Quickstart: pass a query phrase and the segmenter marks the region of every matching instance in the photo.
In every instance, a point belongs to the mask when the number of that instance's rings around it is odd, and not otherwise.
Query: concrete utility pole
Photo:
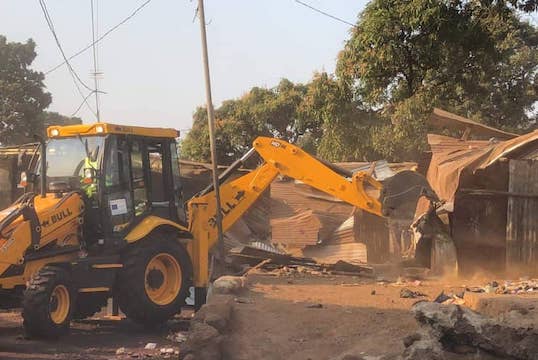
[[[208,52],[206,30],[206,26],[203,0],[198,0],[198,13],[200,25],[202,46],[206,93],[208,121],[210,144],[212,167],[213,183],[216,201],[216,223],[218,234],[218,252],[222,261],[224,258],[224,246],[222,222],[222,217],[220,197],[220,190],[218,180],[217,155],[215,137],[215,129],[214,112],[212,100]]]

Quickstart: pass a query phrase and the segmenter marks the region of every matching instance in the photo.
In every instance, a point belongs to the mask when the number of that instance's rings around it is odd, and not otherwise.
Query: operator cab
[[[95,245],[101,248],[115,247],[119,245],[127,233],[149,215],[153,215],[180,223],[185,223],[185,213],[183,207],[178,154],[175,139],[180,135],[176,130],[147,128],[98,123],[91,125],[77,125],[47,128],[49,139],[46,145],[46,192],[57,193],[59,197],[68,192],[77,191],[83,193],[86,200],[85,225],[84,229],[89,247]]]

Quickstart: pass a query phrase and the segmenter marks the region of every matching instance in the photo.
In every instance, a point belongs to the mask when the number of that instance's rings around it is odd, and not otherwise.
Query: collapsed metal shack
[[[460,273],[468,275],[483,271],[498,273],[506,271],[512,273],[538,273],[538,130],[503,141],[491,140],[466,140],[431,134],[427,138],[431,148],[432,156],[426,178],[440,198],[446,202],[444,207],[448,212],[451,234],[456,246]]]

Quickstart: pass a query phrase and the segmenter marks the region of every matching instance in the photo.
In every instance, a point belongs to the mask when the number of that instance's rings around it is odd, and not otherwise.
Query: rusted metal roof
[[[353,264],[363,264],[367,263],[367,249],[364,243],[353,242],[355,243],[349,243],[330,245],[309,246],[302,251],[302,255],[308,258],[312,258],[321,263],[335,263],[340,260]]]
[[[505,157],[525,157],[526,152],[530,153],[538,147],[538,130],[504,141],[464,141],[444,136],[429,134],[428,138],[432,151],[432,159],[428,170],[427,177],[430,184],[440,198],[445,201],[452,202],[456,191],[459,185],[459,181],[461,174],[464,170],[474,173],[477,169],[484,169]]]
[[[516,134],[504,131],[479,123],[458,115],[436,108],[435,107],[430,118],[430,124],[440,129],[447,128],[454,130],[466,131],[467,129],[472,132],[472,135],[486,137],[494,137],[503,140],[511,139],[519,136]]]
[[[272,236],[272,242],[284,246],[289,249],[298,248],[302,248],[308,245],[314,245],[318,243],[319,239],[319,231],[321,227],[321,223],[317,216],[315,216],[311,210],[308,210],[287,218],[271,220]]]

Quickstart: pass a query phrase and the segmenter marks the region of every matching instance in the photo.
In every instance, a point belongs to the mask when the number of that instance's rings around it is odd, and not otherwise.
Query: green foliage
[[[360,103],[354,100],[349,87],[326,73],[316,73],[307,87],[307,91],[300,108],[301,114],[300,118],[305,128],[309,129],[311,136],[316,139],[312,150],[316,150],[318,155],[328,160],[337,161],[364,160],[376,157],[376,152],[372,149],[369,128],[376,124],[378,120],[375,112],[362,108]]]
[[[513,9],[499,3],[489,7],[475,1],[385,0],[374,0],[369,3],[359,19],[358,26],[340,54],[337,66],[337,73],[356,93],[365,103],[375,108],[388,108],[392,111],[398,107],[398,103],[412,97],[419,93],[430,98],[431,105],[446,108],[498,127],[514,129],[527,126],[530,121],[528,114],[537,98],[536,87],[536,68],[538,63],[537,32],[533,26],[519,20]]]
[[[335,76],[317,72],[309,83],[302,85],[283,80],[273,89],[253,88],[241,99],[225,101],[217,110],[219,161],[229,163],[249,148],[252,140],[259,135],[282,137],[328,160],[339,161],[387,159],[392,161],[415,160],[426,148],[427,123],[433,107],[438,107],[499,128],[522,133],[536,123],[536,113],[533,108],[538,98],[538,31],[534,26],[521,20],[517,11],[536,11],[536,0],[371,0],[361,14],[338,58]],[[210,159],[205,110],[199,109],[195,114],[193,128],[183,143],[183,156],[204,161]]]
[[[281,138],[291,142],[296,142],[307,129],[299,120],[298,108],[306,91],[306,87],[300,84],[295,84],[284,78],[275,88],[269,89],[254,87],[246,94],[238,99],[224,101],[221,106],[215,109],[216,129],[216,140],[218,149],[219,163],[229,164],[239,157],[250,148],[254,139],[258,136],[269,136]],[[181,144],[181,157],[199,161],[210,161],[209,139],[206,108],[199,107],[193,116],[193,126]]]
[[[0,145],[13,145],[31,141],[36,129],[42,129],[42,120],[39,115],[51,103],[51,95],[44,91],[44,75],[29,68],[36,56],[35,44],[31,39],[24,43],[7,42],[6,38],[0,35]]]

